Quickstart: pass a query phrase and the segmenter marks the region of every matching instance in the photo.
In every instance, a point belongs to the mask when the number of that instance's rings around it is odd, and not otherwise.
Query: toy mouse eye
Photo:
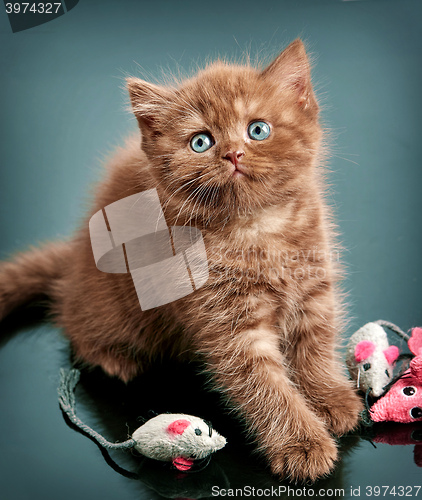
[[[363,366],[364,371],[368,371],[371,367],[371,364],[369,363],[365,363]]]
[[[202,435],[202,433],[201,429],[197,428],[195,430],[195,434],[198,436]]]
[[[190,144],[192,150],[198,153],[202,153],[206,151],[212,147],[214,143],[211,135],[207,133],[201,133],[196,135],[191,139]]]
[[[385,371],[386,376],[390,378],[390,375],[387,369]]]
[[[410,387],[404,387],[402,390],[403,394],[406,396],[413,396],[416,392],[416,388],[412,386],[408,386]]]
[[[422,418],[422,408],[418,407],[413,407],[410,412],[410,416],[415,419],[420,418]]]
[[[270,134],[270,126],[265,122],[261,121],[258,121],[251,123],[248,128],[248,134],[250,138],[256,140],[260,141],[266,139]]]

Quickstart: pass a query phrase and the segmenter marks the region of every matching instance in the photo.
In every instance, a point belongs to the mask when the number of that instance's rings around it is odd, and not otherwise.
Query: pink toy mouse
[[[422,328],[418,327],[413,329],[408,344],[410,350],[415,356],[410,363],[410,367],[391,387],[388,392],[375,403],[370,409],[370,415],[372,420],[376,422],[389,421],[407,423],[418,421],[422,421]]]

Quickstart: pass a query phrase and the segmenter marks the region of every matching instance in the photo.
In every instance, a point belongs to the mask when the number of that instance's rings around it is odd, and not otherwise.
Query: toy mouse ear
[[[354,354],[355,360],[358,363],[368,358],[374,352],[376,347],[374,343],[370,341],[361,341],[356,345]]]
[[[176,420],[168,425],[167,430],[168,433],[175,435],[181,435],[190,424],[189,420],[183,419],[178,419],[180,420]]]
[[[397,359],[399,355],[399,350],[397,346],[390,346],[390,347],[384,350],[383,352],[385,357],[387,361],[390,365],[394,363]]]
[[[419,355],[412,359],[410,363],[410,369],[413,376],[422,384],[422,355]]]
[[[412,329],[411,337],[408,342],[409,349],[411,350],[413,354],[417,355],[422,354],[422,328],[420,327],[416,327]]]

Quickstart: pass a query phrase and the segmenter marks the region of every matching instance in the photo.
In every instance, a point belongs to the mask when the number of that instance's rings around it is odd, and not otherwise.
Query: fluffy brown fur
[[[335,353],[335,340],[340,329],[340,303],[336,289],[338,274],[332,254],[332,232],[323,198],[323,183],[319,170],[322,131],[318,119],[318,106],[311,86],[309,64],[302,42],[296,40],[265,70],[217,62],[175,88],[161,87],[133,78],[128,80],[129,95],[142,133],[142,147],[137,139],[130,140],[111,162],[107,177],[98,190],[92,213],[121,198],[153,187],[157,188],[168,225],[196,225],[203,233],[211,273],[207,284],[186,298],[142,313],[130,275],[105,274],[95,269],[87,223],[71,243],[53,246],[22,255],[0,267],[0,318],[20,304],[46,292],[52,297],[55,317],[71,341],[78,360],[90,366],[101,366],[105,372],[126,382],[142,372],[151,361],[166,354],[203,360],[216,385],[243,418],[275,474],[296,479],[314,479],[331,471],[338,455],[331,433],[342,434],[356,426],[360,403],[342,372]],[[271,134],[265,141],[252,141],[246,133],[249,122],[262,119],[271,125]],[[189,145],[193,135],[207,130],[216,142],[207,152],[195,153]],[[241,175],[233,175],[234,165],[226,156],[236,150],[244,153],[240,160]]]

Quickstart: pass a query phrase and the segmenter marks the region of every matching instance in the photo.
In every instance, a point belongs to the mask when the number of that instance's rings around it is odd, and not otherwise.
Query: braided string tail
[[[133,438],[121,443],[114,443],[107,441],[104,437],[87,425],[82,422],[80,418],[76,414],[75,390],[80,378],[80,371],[76,369],[72,369],[69,371],[62,369],[60,371],[60,381],[58,389],[59,403],[62,410],[74,425],[89,436],[102,447],[110,449],[127,449],[135,447],[136,442]]]
[[[393,331],[397,334],[403,339],[407,342],[410,338],[408,334],[407,334],[396,325],[390,322],[382,320],[378,320],[374,322],[383,327],[389,328],[389,329]]]

